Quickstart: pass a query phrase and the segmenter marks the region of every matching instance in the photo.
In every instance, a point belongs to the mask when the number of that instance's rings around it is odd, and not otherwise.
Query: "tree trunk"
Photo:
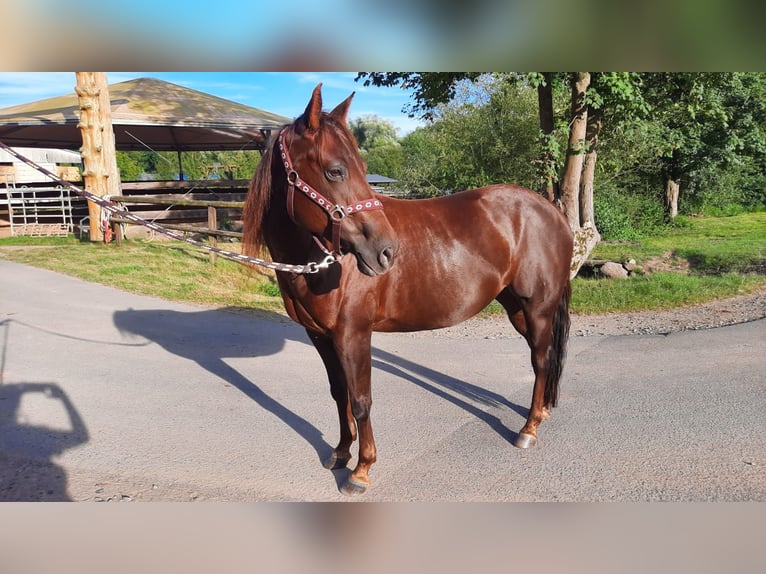
[[[78,125],[81,131],[83,144],[81,150],[84,168],[83,175],[85,189],[100,197],[120,194],[120,181],[116,161],[115,141],[111,118],[111,107],[106,74],[102,72],[76,72],[76,88],[80,110],[80,119]],[[101,207],[89,201],[90,235],[91,241],[103,241],[103,234],[100,224]]]
[[[671,176],[666,176],[665,195],[666,211],[669,217],[673,220],[678,214],[678,205],[680,182]]]
[[[546,72],[542,74],[545,82],[538,85],[538,100],[540,127],[543,135],[546,139],[552,137],[555,128],[553,107],[552,88],[552,73]],[[559,200],[559,194],[558,183],[556,175],[556,168],[555,159],[552,152],[546,149],[543,153],[542,158],[542,171],[544,182],[542,192],[551,202],[555,202]]]
[[[602,123],[602,111],[590,108],[588,112],[586,136],[586,153],[581,177],[579,202],[580,206],[580,226],[590,223],[595,229],[594,202],[593,198],[595,170],[597,158],[598,139]]]
[[[581,227],[574,231],[574,237],[573,254],[570,266],[570,278],[573,279],[587,260],[590,254],[600,241],[601,237],[594,225],[587,223]]]
[[[586,92],[590,82],[590,74],[586,72],[573,73],[571,81],[572,93],[571,121],[570,125],[568,146],[564,173],[561,183],[561,197],[562,209],[572,230],[576,230],[580,227],[579,200],[580,182],[584,158],[587,121],[587,105],[585,101]]]

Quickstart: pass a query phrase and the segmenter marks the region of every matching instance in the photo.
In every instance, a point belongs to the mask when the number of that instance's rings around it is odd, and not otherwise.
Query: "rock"
[[[631,272],[637,269],[637,264],[635,259],[630,259],[623,263],[623,267],[629,272]]]
[[[602,277],[613,279],[626,279],[628,276],[628,272],[621,264],[614,262],[605,262],[600,268],[600,273]]]

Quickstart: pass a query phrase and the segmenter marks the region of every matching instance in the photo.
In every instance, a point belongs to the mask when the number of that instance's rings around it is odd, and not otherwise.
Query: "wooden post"
[[[216,230],[218,226],[217,221],[217,212],[215,207],[209,206],[208,209],[208,220],[207,224],[209,229]],[[211,264],[215,265],[217,260],[217,255],[214,251],[209,253],[210,259]],[[209,241],[212,246],[217,246],[217,239],[216,235],[209,235]]]
[[[118,246],[122,245],[122,242],[124,238],[123,229],[121,224],[115,221],[112,221],[112,234],[115,239]]]
[[[80,109],[80,119],[78,125],[81,131],[83,144],[81,150],[84,167],[83,177],[86,190],[100,197],[120,194],[120,182],[116,160],[115,141],[111,117],[111,107],[106,74],[102,72],[76,72],[76,92]],[[103,234],[100,228],[100,217],[101,207],[89,201],[90,235],[91,241],[103,241]]]

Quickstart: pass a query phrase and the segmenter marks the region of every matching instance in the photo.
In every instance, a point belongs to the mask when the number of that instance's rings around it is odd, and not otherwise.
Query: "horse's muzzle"
[[[395,257],[395,247],[392,245],[386,245],[377,250],[359,250],[354,253],[356,257],[358,269],[364,274],[370,276],[374,276],[381,275],[387,272],[393,264]]]

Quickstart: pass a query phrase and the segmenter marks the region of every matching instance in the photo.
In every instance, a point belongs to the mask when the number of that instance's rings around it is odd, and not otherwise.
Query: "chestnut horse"
[[[315,273],[277,271],[277,279],[288,315],[304,327],[325,365],[340,421],[340,439],[325,467],[344,468],[351,458],[350,447],[359,433],[358,463],[341,490],[349,495],[364,492],[369,485],[369,470],[377,457],[371,422],[371,332],[430,330],[454,325],[481,312],[494,298],[504,307],[514,328],[525,338],[530,348],[535,380],[528,417],[514,444],[522,449],[536,445],[538,425],[549,416],[556,403],[569,329],[570,267],[573,248],[573,236],[560,210],[537,193],[515,185],[495,185],[432,199],[398,200],[375,193],[366,182],[366,166],[345,121],[353,94],[329,113],[322,111],[321,84],[316,87],[304,114],[285,127],[267,150],[251,182],[243,216],[245,253],[257,255],[265,244],[273,260],[308,268]]]

